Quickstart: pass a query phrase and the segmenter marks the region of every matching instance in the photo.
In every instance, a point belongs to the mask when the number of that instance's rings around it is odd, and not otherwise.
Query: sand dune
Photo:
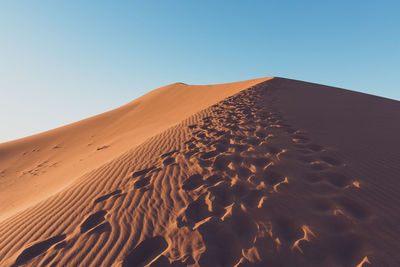
[[[0,145],[0,266],[389,266],[398,266],[400,261],[397,250],[400,246],[399,209],[400,144],[398,136],[399,130],[400,102],[336,88],[279,78],[263,78],[229,84],[198,86],[177,83],[157,89],[122,107],[85,120],[40,134]]]

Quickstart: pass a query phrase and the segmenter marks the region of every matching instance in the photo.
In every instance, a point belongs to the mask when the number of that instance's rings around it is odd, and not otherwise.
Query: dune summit
[[[400,231],[398,224],[400,220],[400,139],[400,102],[337,88],[287,79],[273,77],[219,85],[189,85],[178,83],[159,88],[117,109],[59,128],[22,139],[0,144],[0,266],[326,266],[399,266]]]

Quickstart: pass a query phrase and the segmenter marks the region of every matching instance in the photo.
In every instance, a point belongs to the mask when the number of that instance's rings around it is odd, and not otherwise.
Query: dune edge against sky
[[[399,244],[395,223],[400,200],[394,188],[400,162],[396,133],[400,128],[392,122],[400,115],[400,102],[331,87],[280,78],[265,78],[229,85],[217,85],[209,87],[175,84],[160,88],[114,111],[99,115],[104,124],[96,128],[90,121],[80,128],[72,125],[45,133],[46,138],[39,135],[0,145],[1,157],[6,159],[1,176],[10,179],[2,184],[3,195],[11,196],[20,183],[26,185],[27,177],[41,177],[39,187],[52,182],[50,176],[64,181],[49,187],[54,193],[32,199],[24,192],[30,202],[42,201],[0,221],[0,236],[5,237],[0,244],[0,264],[10,265],[71,264],[130,266],[142,265],[161,266],[177,264],[210,266],[214,265],[279,264],[306,266],[368,266],[369,262],[377,266],[395,264],[399,259],[395,249]],[[18,178],[8,176],[8,166],[15,164],[27,173]],[[87,169],[79,168],[67,159],[78,155],[88,162]],[[59,150],[75,147],[60,160]],[[67,141],[56,135],[57,131],[66,131]],[[206,87],[216,94],[204,94]],[[67,127],[77,128],[74,136]],[[170,98],[176,100],[180,106],[171,104]],[[137,114],[147,114],[137,119]]]

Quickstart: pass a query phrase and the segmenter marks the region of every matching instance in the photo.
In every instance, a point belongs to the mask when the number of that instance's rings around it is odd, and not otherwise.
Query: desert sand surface
[[[215,85],[191,85],[176,83],[155,90],[117,109],[40,134],[0,144],[0,266],[328,266],[400,266],[400,136],[400,102],[337,88],[288,79],[268,77],[240,82]]]

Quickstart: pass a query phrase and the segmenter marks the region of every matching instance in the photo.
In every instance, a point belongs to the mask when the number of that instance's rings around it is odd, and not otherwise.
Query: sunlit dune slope
[[[156,134],[179,122],[185,118],[237,92],[269,78],[261,78],[247,81],[216,85],[187,85],[180,82],[159,88],[117,109],[62,127],[47,132],[10,142],[0,144],[0,219],[12,214],[58,191],[86,172],[99,166]]]
[[[0,266],[301,266],[399,266],[400,233],[398,225],[400,218],[400,149],[399,134],[400,102],[327,86],[280,78],[264,78],[244,82],[207,86],[194,86],[175,84],[160,88],[120,108],[86,120],[34,136],[0,145],[2,170],[0,193],[3,218],[0,222]]]

